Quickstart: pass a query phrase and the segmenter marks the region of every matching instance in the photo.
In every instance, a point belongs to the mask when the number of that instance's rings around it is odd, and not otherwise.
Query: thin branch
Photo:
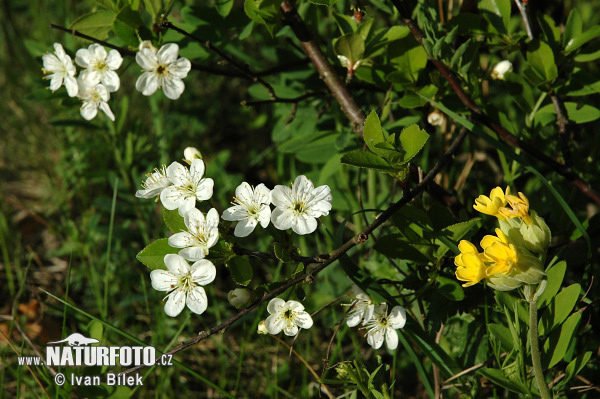
[[[319,91],[317,92],[313,92],[305,93],[299,96],[292,98],[282,98],[275,96],[268,100],[255,100],[247,101],[245,100],[241,102],[241,106],[255,106],[274,103],[291,103],[296,104],[301,101],[315,97],[326,96],[327,92]]]
[[[296,10],[288,0],[283,0],[280,7],[283,12],[284,20],[291,28],[295,35],[300,41],[304,50],[312,62],[322,78],[332,93],[335,97],[352,124],[352,129],[356,134],[362,135],[363,126],[365,118],[364,114],[348,91],[344,83],[337,74],[317,44],[313,39],[306,25],[299,15]]]
[[[528,38],[533,41],[533,32],[528,15],[527,10],[528,2],[526,1],[522,2],[519,0],[515,0],[516,5],[520,12],[524,23]]]
[[[590,184],[577,175],[570,167],[557,162],[540,151],[537,147],[526,142],[515,136],[485,114],[471,99],[462,88],[460,84],[447,67],[439,61],[434,59],[428,53],[428,58],[436,67],[449,83],[456,94],[466,107],[470,110],[475,121],[484,125],[496,133],[505,141],[512,146],[521,149],[534,158],[548,166],[554,171],[564,177],[593,201],[600,205],[600,196],[595,191]],[[411,14],[406,10],[401,0],[392,0],[393,4],[417,41],[422,45],[424,40],[422,32],[416,24],[416,22],[407,16]]]
[[[249,79],[262,85],[268,92],[271,98],[273,99],[277,97],[272,86],[254,73],[250,69],[248,66],[239,62],[215,46],[208,40],[203,40],[174,25],[170,22],[165,20],[161,23],[161,27],[164,28],[173,30],[194,41],[200,44],[207,49],[213,52],[236,68]]]
[[[265,259],[279,261],[279,260],[274,254],[251,250],[247,249],[236,244],[232,247],[235,254],[239,256],[249,256],[261,259]],[[291,254],[290,258],[295,261],[300,262],[307,264],[323,262],[326,258],[327,255],[318,255],[311,257],[307,257],[296,255]]]
[[[424,191],[428,185],[441,170],[444,165],[452,158],[467,134],[467,130],[463,128],[451,145],[421,182],[410,191],[406,191],[404,196],[398,201],[390,206],[360,233],[347,241],[339,247],[325,256],[321,255],[313,257],[316,261],[306,266],[309,271],[296,277],[267,293],[259,300],[222,323],[206,331],[202,331],[195,337],[183,343],[165,354],[174,354],[194,345],[216,333],[225,329],[257,308],[263,303],[277,296],[296,284],[303,282],[312,282],[317,274],[336,261],[354,247],[365,242],[370,234],[384,223],[398,210]],[[145,367],[143,364],[123,371],[122,374],[128,374]]]
[[[50,26],[51,28],[68,33],[74,36],[82,38],[99,44],[106,47],[119,51],[122,55],[131,56],[135,56],[135,52],[125,48],[114,45],[109,43],[84,34],[76,30],[70,29],[57,25],[51,23]]]

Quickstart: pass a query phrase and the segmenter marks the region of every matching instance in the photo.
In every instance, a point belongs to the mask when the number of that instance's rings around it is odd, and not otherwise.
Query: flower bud
[[[190,166],[194,159],[199,159],[203,160],[202,155],[199,150],[194,147],[187,147],[184,151],[184,161]]]
[[[264,335],[269,334],[269,333],[266,327],[266,322],[267,321],[263,320],[258,324],[257,333],[260,334]]]
[[[156,47],[153,46],[151,41],[150,40],[146,40],[142,42],[141,42],[139,46],[139,51],[143,50],[144,49],[149,49],[153,52],[155,53],[158,51]]]
[[[524,223],[520,226],[520,231],[523,237],[526,248],[531,251],[545,256],[551,237],[551,233],[549,228],[543,218],[532,212],[531,218],[532,222],[528,225]]]
[[[507,60],[503,60],[494,66],[490,76],[491,76],[492,79],[504,80],[504,76],[507,72],[512,71],[512,64],[511,62]]]
[[[434,126],[442,126],[445,121],[445,115],[438,110],[435,110],[429,114],[427,119],[428,123]]]
[[[249,289],[245,288],[238,288],[231,290],[228,294],[228,300],[230,304],[239,309],[249,304],[252,300],[252,293]]]

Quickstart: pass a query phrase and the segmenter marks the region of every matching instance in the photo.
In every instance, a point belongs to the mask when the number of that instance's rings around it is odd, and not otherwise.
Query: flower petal
[[[297,325],[295,324],[290,324],[292,325],[287,325],[283,330],[285,335],[290,336],[294,336],[298,333],[299,329]]]
[[[177,276],[185,275],[190,271],[190,267],[187,261],[181,256],[174,254],[167,254],[164,258],[164,262],[170,272]]]
[[[265,325],[269,333],[275,335],[281,332],[284,328],[285,324],[282,318],[274,314],[270,315],[265,321]]]
[[[103,83],[109,92],[114,92],[118,90],[120,86],[120,81],[119,77],[117,73],[113,71],[107,71],[102,79],[102,85]]]
[[[184,91],[185,87],[183,81],[177,78],[171,78],[173,79],[164,80],[162,87],[164,93],[166,97],[172,100],[177,100],[181,95]]]
[[[290,200],[292,193],[291,189],[289,187],[281,185],[277,185],[271,192],[271,200],[272,204],[278,207],[286,208],[291,206],[291,200]]]
[[[208,260],[204,259],[196,262],[192,265],[191,270],[191,275],[195,283],[201,285],[205,285],[209,284],[215,280],[216,274],[216,269],[213,263]]]
[[[208,250],[203,246],[192,246],[183,249],[177,253],[189,261],[196,261],[206,258],[204,257],[208,254]]]
[[[174,78],[178,79],[182,79],[186,77],[188,73],[191,69],[191,62],[187,59],[183,57],[180,57],[173,63],[169,67],[169,71],[173,76]]]
[[[317,226],[317,222],[314,217],[306,216],[300,216],[295,218],[294,222],[296,222],[292,224],[292,230],[296,233],[300,235],[310,234],[316,230]]]
[[[142,49],[136,53],[136,61],[144,70],[148,71],[152,71],[158,64],[157,58],[155,53],[151,49],[147,48]]]
[[[313,325],[313,321],[309,313],[304,311],[296,314],[294,320],[296,324],[300,327],[304,329],[308,329],[312,327]]]
[[[158,269],[151,271],[150,276],[151,280],[151,284],[154,289],[160,291],[169,291],[176,287],[178,280],[176,276],[166,270],[161,269]]]
[[[394,306],[391,311],[388,317],[388,321],[389,321],[391,326],[395,329],[403,328],[406,323],[406,311],[404,307],[400,306]]]
[[[119,52],[115,49],[111,49],[106,58],[106,63],[108,67],[112,70],[116,70],[117,69],[121,66],[123,59]]]
[[[283,311],[286,303],[283,299],[279,298],[273,298],[269,303],[267,309],[267,310],[271,315],[276,314]]]
[[[207,200],[211,198],[213,194],[214,180],[210,178],[205,178],[200,181],[197,187],[196,192],[196,198],[200,201]]]
[[[150,72],[145,72],[136,80],[136,89],[146,96],[149,96],[155,93],[158,88],[158,80],[155,74]]]
[[[186,302],[188,308],[193,312],[197,314],[202,314],[207,308],[208,303],[205,291],[202,287],[195,287],[188,292]]]
[[[176,61],[178,56],[179,46],[174,43],[169,43],[162,46],[156,55],[159,63],[168,65]]]
[[[240,220],[237,224],[234,231],[234,235],[237,237],[246,237],[252,233],[258,223],[256,219],[252,219],[248,218],[246,219]]]
[[[165,312],[168,316],[173,317],[179,315],[185,306],[186,296],[184,292],[180,288],[171,293],[168,297],[168,299],[164,307]]]
[[[195,243],[194,237],[188,232],[180,232],[175,234],[174,234],[168,238],[168,244],[173,247],[178,248],[186,248],[194,245]]]
[[[277,208],[272,211],[271,216],[271,220],[273,224],[277,229],[282,230],[286,230],[292,227],[294,223],[294,219],[295,217],[291,211],[287,209]]]
[[[179,205],[183,202],[183,195],[177,187],[173,186],[169,186],[163,190],[160,194],[160,198],[161,202],[166,209],[171,210],[178,209]]]
[[[385,334],[386,346],[391,350],[395,350],[398,346],[398,340],[399,342],[398,334],[395,330],[391,328],[387,328],[385,332]]]

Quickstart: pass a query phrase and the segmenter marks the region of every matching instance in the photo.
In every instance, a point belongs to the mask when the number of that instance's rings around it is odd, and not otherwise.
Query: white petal
[[[105,86],[109,92],[114,92],[118,90],[120,86],[120,81],[119,77],[117,73],[113,71],[107,71],[104,76],[102,80],[102,82]]]
[[[258,217],[258,219],[262,227],[265,228],[268,226],[271,218],[271,208],[267,205],[263,205],[263,207],[260,211]]]
[[[90,55],[91,57],[89,50],[87,49],[82,48],[77,51],[75,57],[75,62],[80,66],[84,68],[88,68],[90,64]]]
[[[110,108],[106,102],[101,102],[99,106],[99,107],[113,122],[115,121],[115,117]]]
[[[286,303],[283,299],[279,298],[273,298],[269,303],[267,309],[267,310],[271,315],[276,314],[283,311],[283,309]]]
[[[399,337],[398,339],[398,334],[395,330],[391,328],[387,328],[385,334],[386,346],[387,344],[388,349],[392,350],[397,349]]]
[[[63,78],[54,74],[54,77],[51,78],[49,89],[50,88],[53,92],[57,90],[61,87],[63,82]]]
[[[367,343],[375,349],[379,349],[382,345],[384,340],[384,335],[381,330],[377,330],[367,334]]]
[[[189,173],[184,166],[177,162],[173,162],[166,170],[166,175],[173,184],[177,186],[182,186],[186,185],[189,181]]]
[[[239,205],[235,205],[225,210],[221,216],[223,220],[230,221],[236,221],[244,219],[248,214],[247,210],[243,207]]]
[[[351,312],[348,316],[346,320],[347,324],[349,327],[353,327],[357,326],[360,322],[362,318],[362,314],[361,314],[357,312]]]
[[[292,224],[292,230],[296,233],[300,235],[310,234],[316,230],[317,226],[317,222],[315,218],[308,216],[303,217],[295,217],[295,223]]]
[[[313,325],[313,321],[309,313],[305,312],[301,312],[297,314],[296,313],[294,320],[298,326],[304,329],[308,329],[312,327]]]
[[[174,78],[181,79],[185,78],[191,69],[191,62],[187,59],[183,57],[180,57],[173,63],[169,67],[169,72],[172,74]]]
[[[152,71],[158,64],[157,60],[156,55],[153,51],[147,48],[145,48],[136,53],[136,61],[144,70],[148,71]]]
[[[282,331],[284,327],[284,322],[282,318],[278,317],[276,316],[278,315],[270,315],[265,321],[265,325],[269,333],[275,335]]]
[[[300,312],[304,310],[304,306],[299,302],[297,301],[291,300],[287,302],[288,309],[289,309]]]
[[[193,209],[195,206],[196,199],[193,197],[187,197],[189,198],[184,198],[181,202],[178,208],[179,215],[183,217],[186,213]]]
[[[271,212],[271,220],[273,224],[277,229],[282,230],[286,230],[292,227],[294,220],[294,216],[292,212],[286,209],[285,210],[281,208],[277,208]]]
[[[186,296],[182,290],[178,289],[171,293],[168,297],[168,299],[164,307],[165,312],[168,316],[173,317],[179,315],[185,306]]]
[[[290,326],[286,326],[283,331],[284,331],[284,334],[288,336],[295,336],[298,332],[299,329],[297,325],[295,324],[294,324]]]
[[[206,217],[206,221],[208,225],[213,227],[217,227],[219,223],[219,216],[218,212],[215,208],[211,208],[207,214]]]
[[[158,88],[158,80],[155,74],[150,72],[145,72],[136,80],[136,89],[146,96],[149,96],[155,93]]]
[[[201,211],[196,208],[192,208],[184,216],[184,223],[187,227],[190,233],[195,235],[199,233],[200,228],[205,224],[205,218]]]
[[[168,244],[173,247],[178,248],[185,248],[193,245],[194,241],[193,237],[190,233],[186,232],[181,232],[174,234],[168,238]]]
[[[391,326],[395,329],[404,328],[406,321],[406,311],[404,307],[400,306],[394,306],[390,313],[388,317],[388,321],[389,321]]]
[[[105,60],[107,56],[107,53],[104,47],[99,44],[95,43],[91,45],[88,48],[93,57],[94,57],[99,60]]]
[[[80,113],[84,119],[89,120],[93,119],[97,114],[97,105],[92,102],[91,102],[85,101],[80,109]]]
[[[169,64],[173,63],[177,59],[178,55],[179,48],[177,44],[173,43],[168,43],[161,47],[157,54],[157,58],[161,64]]]
[[[208,260],[204,259],[196,262],[192,265],[191,270],[191,274],[195,283],[201,285],[206,285],[214,281],[216,274],[216,269],[213,263]]]
[[[193,312],[197,314],[202,314],[207,308],[208,303],[205,291],[202,287],[193,287],[195,288],[188,292],[186,302],[189,309]]]
[[[254,230],[257,224],[257,223],[256,219],[244,219],[239,221],[235,228],[234,233],[235,237],[246,237],[251,234]]]
[[[246,200],[250,200],[251,199],[253,195],[253,191],[251,185],[246,182],[243,182],[236,188],[235,195],[238,198]]]
[[[172,78],[172,79],[164,81],[162,88],[164,93],[166,97],[172,100],[176,100],[180,97],[183,92],[185,88],[184,84],[181,79],[176,78]]]
[[[164,258],[164,262],[170,272],[176,276],[186,275],[190,270],[190,267],[187,261],[182,257],[178,255],[174,254],[167,254]]]
[[[176,287],[178,280],[176,276],[166,270],[161,269],[158,269],[151,271],[150,276],[151,280],[151,284],[154,289],[160,291],[169,291]]]
[[[267,188],[264,184],[262,184],[262,183],[255,187],[254,194],[256,197],[260,198],[260,203],[267,205],[269,205],[271,201],[271,190]]]
[[[160,194],[160,198],[161,202],[166,209],[171,210],[177,209],[183,200],[183,196],[176,186],[171,186],[164,189]]]
[[[209,178],[205,178],[200,181],[200,182],[197,188],[196,194],[196,198],[200,201],[207,200],[211,198],[213,194],[214,183],[213,179]]]
[[[78,92],[78,85],[76,79],[73,77],[69,76],[64,78],[64,83],[68,93],[69,97],[73,97],[77,96]]]
[[[290,188],[286,186],[281,185],[277,185],[271,192],[271,203],[277,207],[287,207],[291,206],[291,202],[289,199],[292,193]]]
[[[116,49],[112,49],[108,54],[106,61],[107,66],[112,70],[116,70],[117,69],[121,66],[123,59],[120,54]]]
[[[190,261],[197,261],[203,259],[207,255],[208,251],[206,248],[199,246],[191,246],[193,247],[189,247],[185,248],[178,252],[178,256],[179,255]]]

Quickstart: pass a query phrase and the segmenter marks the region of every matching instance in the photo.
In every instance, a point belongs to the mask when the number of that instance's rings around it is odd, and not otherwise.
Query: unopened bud
[[[153,46],[151,41],[148,40],[142,41],[139,46],[139,51],[143,50],[144,49],[149,49],[153,52],[155,53],[158,51],[156,47]]]
[[[263,334],[264,335],[269,334],[269,333],[266,327],[266,323],[265,320],[262,320],[258,325],[257,329],[257,333],[259,334]]]
[[[191,165],[194,159],[202,159],[202,155],[198,149],[194,147],[187,147],[184,151],[184,161],[189,165]]]
[[[507,72],[512,71],[512,64],[511,62],[507,60],[503,60],[494,66],[490,76],[491,76],[492,79],[504,80],[504,76]]]
[[[429,114],[427,119],[428,123],[434,126],[442,126],[445,121],[445,115],[438,110],[435,110]]]
[[[252,293],[249,289],[245,288],[238,288],[231,290],[228,294],[228,300],[230,304],[239,309],[249,304],[252,300]]]

